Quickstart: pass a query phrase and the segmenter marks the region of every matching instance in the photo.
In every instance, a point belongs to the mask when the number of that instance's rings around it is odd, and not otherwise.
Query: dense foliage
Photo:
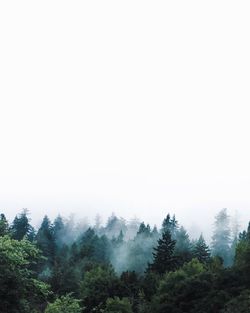
[[[178,222],[175,217],[168,214],[163,221],[161,229],[140,222],[136,219],[129,222],[112,215],[103,227],[99,215],[96,219],[96,223],[91,227],[86,220],[75,224],[73,218],[65,219],[59,216],[52,222],[46,215],[37,231],[30,224],[27,209],[17,215],[11,224],[7,220],[4,214],[0,214],[0,313],[7,313],[95,313],[189,313],[216,313],[249,312],[250,303],[250,228],[240,233],[231,228],[230,219],[226,209],[222,209],[215,218],[214,230],[210,248],[202,235],[196,240],[191,240],[187,232]]]

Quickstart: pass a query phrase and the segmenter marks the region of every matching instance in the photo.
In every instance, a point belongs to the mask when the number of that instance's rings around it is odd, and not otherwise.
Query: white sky
[[[39,220],[46,212],[53,218],[58,212],[67,215],[72,212],[92,217],[98,212],[106,217],[113,211],[127,218],[136,215],[152,223],[159,223],[168,211],[177,213],[177,218],[186,225],[196,224],[203,227],[210,226],[215,212],[224,207],[228,207],[231,213],[239,209],[245,227],[246,219],[250,219],[250,109],[250,5],[249,1],[79,1],[0,1],[0,209],[10,218],[24,207],[30,208],[34,220]]]

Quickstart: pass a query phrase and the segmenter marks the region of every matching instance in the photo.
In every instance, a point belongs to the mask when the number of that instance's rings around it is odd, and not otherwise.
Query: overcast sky
[[[106,217],[113,211],[127,218],[137,216],[153,224],[161,221],[168,211],[176,213],[178,219],[186,225],[209,226],[216,211],[226,206],[232,214],[238,208],[244,225],[250,217],[250,8],[249,1],[76,1],[0,1],[0,209],[10,218],[24,207],[30,209],[33,220],[37,221],[47,212],[52,218],[59,212],[65,215],[74,212],[82,216],[89,215],[91,219],[98,212]]]

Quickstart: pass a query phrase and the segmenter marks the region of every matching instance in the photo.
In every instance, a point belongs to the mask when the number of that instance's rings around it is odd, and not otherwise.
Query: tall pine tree
[[[211,254],[210,251],[209,247],[207,246],[202,234],[201,234],[199,238],[195,244],[193,249],[193,253],[194,257],[195,257],[202,263],[207,263],[210,259]]]
[[[41,225],[37,233],[37,234],[36,238],[38,247],[40,248],[43,253],[44,256],[47,257],[49,265],[53,263],[55,254],[55,243],[52,225],[49,219],[46,214],[43,220]]]
[[[21,240],[26,236],[31,242],[34,238],[34,228],[30,225],[28,215],[28,211],[29,210],[25,209],[20,214],[16,216],[10,228],[13,239],[17,240]]]
[[[8,234],[9,228],[8,222],[4,214],[0,214],[0,236],[3,236]]]
[[[175,240],[177,232],[179,227],[178,222],[175,217],[175,215],[171,218],[170,214],[167,214],[166,218],[163,221],[162,226],[162,230],[161,228],[162,233],[169,231],[173,239],[174,238]]]
[[[155,249],[154,247],[153,258],[153,263],[148,265],[150,266],[148,268],[149,272],[150,270],[157,273],[162,274],[168,271],[174,270],[176,268],[177,262],[175,255],[174,257],[174,252],[176,241],[171,239],[171,234],[168,230],[162,234],[162,239],[161,237],[158,241],[158,245]]]

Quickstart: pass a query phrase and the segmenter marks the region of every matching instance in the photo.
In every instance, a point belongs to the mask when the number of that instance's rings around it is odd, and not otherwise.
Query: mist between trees
[[[240,232],[238,220],[230,218],[226,209],[221,209],[215,217],[210,245],[207,244],[201,233],[197,239],[191,239],[188,233],[174,215],[167,214],[160,228],[154,227],[135,218],[129,221],[112,214],[104,225],[98,214],[94,225],[89,225],[86,219],[76,223],[73,217],[65,218],[59,216],[52,222],[46,215],[39,228],[35,229],[31,224],[27,210],[23,210],[11,223],[1,214],[0,223],[0,313],[34,312],[76,312],[137,312],[232,312],[237,307],[238,312],[248,312],[239,310],[239,300],[244,308],[250,303],[250,279],[243,275],[250,263],[250,229]]]

